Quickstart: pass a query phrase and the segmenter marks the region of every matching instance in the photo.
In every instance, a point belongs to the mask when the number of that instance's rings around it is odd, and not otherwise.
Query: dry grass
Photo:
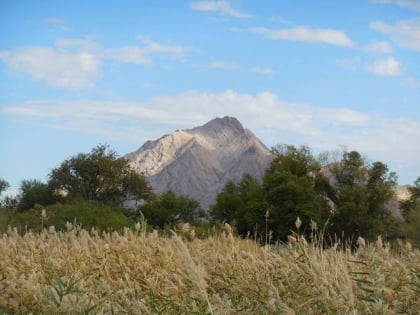
[[[230,227],[226,226],[224,231],[204,239],[196,239],[192,227],[185,225],[171,236],[160,236],[157,232],[149,233],[139,224],[135,230],[127,229],[120,233],[101,233],[80,229],[69,224],[67,232],[57,232],[51,228],[38,234],[29,232],[23,235],[11,230],[0,238],[0,313],[87,314],[254,314],[415,314],[420,308],[420,252],[412,249],[408,243],[401,243],[393,250],[379,239],[375,244],[367,244],[354,252],[332,248],[325,250],[307,243],[297,235],[297,245],[260,246],[251,240],[245,240],[233,236]]]

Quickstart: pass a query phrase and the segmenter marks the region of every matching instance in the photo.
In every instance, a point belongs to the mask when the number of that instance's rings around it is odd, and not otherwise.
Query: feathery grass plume
[[[18,229],[10,227],[6,233],[0,236],[0,313],[13,314],[71,314],[78,313],[101,314],[120,313],[143,314],[325,314],[416,314],[420,308],[420,252],[407,242],[397,242],[391,246],[380,238],[376,243],[360,242],[359,248],[354,250],[348,245],[336,243],[335,247],[325,248],[318,243],[307,242],[298,234],[292,234],[289,242],[295,241],[294,246],[279,244],[262,246],[253,240],[235,237],[231,227],[227,225],[220,231],[202,239],[196,238],[186,241],[177,234],[169,235],[140,228],[124,229],[118,232],[101,232],[95,229],[85,230],[77,225],[68,223],[66,232],[51,229],[35,232],[18,233]]]
[[[188,277],[192,285],[192,292],[193,296],[206,302],[208,305],[210,313],[212,313],[212,309],[210,303],[207,293],[207,289],[208,285],[205,279],[206,275],[204,268],[196,264],[191,256],[190,251],[180,237],[174,232],[172,232],[172,239],[174,240],[174,244],[177,250],[176,255],[177,261],[182,265],[180,266]]]
[[[295,222],[295,225],[297,229],[298,231],[302,223],[299,217],[298,216]]]
[[[360,246],[358,247],[362,249],[366,248],[366,244],[365,239],[360,236],[359,236],[357,240],[357,245]]]

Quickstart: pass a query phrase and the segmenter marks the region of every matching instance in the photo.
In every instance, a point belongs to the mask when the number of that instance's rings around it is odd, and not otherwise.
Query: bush
[[[112,205],[94,201],[80,200],[75,200],[67,204],[59,204],[51,205],[45,208],[37,204],[33,209],[23,212],[4,211],[0,217],[3,221],[0,225],[0,229],[4,232],[8,225],[18,228],[19,231],[23,232],[26,230],[40,231],[43,227],[54,226],[56,230],[64,230],[67,222],[78,224],[87,229],[95,228],[99,230],[119,230],[126,226],[132,226],[135,222],[124,215],[122,208]]]

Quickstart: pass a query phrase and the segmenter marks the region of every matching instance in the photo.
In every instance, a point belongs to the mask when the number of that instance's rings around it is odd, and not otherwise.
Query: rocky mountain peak
[[[233,117],[226,116],[222,118],[216,118],[210,121],[202,126],[198,127],[192,129],[192,131],[199,132],[207,132],[212,130],[215,131],[226,130],[230,130],[238,132],[244,132],[245,130],[242,125],[237,119]]]
[[[148,141],[138,150],[125,156],[137,171],[146,174],[153,188],[158,192],[171,190],[177,193],[186,194],[198,199],[205,208],[214,202],[217,194],[223,187],[227,180],[239,181],[246,172],[257,178],[261,178],[272,157],[271,153],[251,131],[244,128],[236,118],[227,116],[222,118],[216,118],[201,126],[190,129],[176,131],[153,141]]]

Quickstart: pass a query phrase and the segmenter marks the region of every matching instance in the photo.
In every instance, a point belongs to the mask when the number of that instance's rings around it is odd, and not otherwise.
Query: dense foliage
[[[323,156],[315,157],[307,146],[287,146],[278,146],[273,149],[275,157],[268,168],[261,184],[247,174],[240,183],[227,182],[210,212],[212,218],[217,221],[226,221],[236,226],[240,234],[258,234],[263,241],[268,236],[275,240],[286,240],[298,216],[300,220],[300,230],[308,236],[317,228],[323,228],[324,232],[333,238],[352,239],[362,236],[372,239],[381,234],[391,239],[408,235],[405,232],[419,227],[417,220],[417,211],[412,210],[418,203],[420,180],[411,190],[413,198],[402,204],[410,227],[405,226],[403,221],[390,211],[388,204],[394,196],[393,188],[396,184],[396,175],[388,170],[387,166],[381,162],[368,163],[357,151],[343,151],[339,160],[331,162]],[[412,222],[407,217],[411,212]]]
[[[181,222],[188,222],[193,224],[197,224],[200,218],[204,218],[206,214],[205,211],[200,208],[200,203],[196,200],[187,196],[177,195],[170,191],[162,194],[152,201],[139,207],[139,210],[149,224],[154,227],[163,228],[167,225],[172,226]]]
[[[98,145],[89,154],[81,153],[61,163],[59,167],[52,170],[49,176],[49,185],[52,190],[57,193],[63,192],[69,197],[75,197],[84,199],[120,203],[127,199],[142,200],[148,200],[152,198],[151,189],[145,178],[129,166],[128,161],[124,158],[118,158],[115,152],[109,149],[104,145]]]
[[[228,222],[235,226],[239,234],[244,235],[248,233],[256,234],[265,228],[265,214],[268,208],[263,189],[258,181],[249,175],[245,175],[241,181],[237,184],[230,181],[226,183],[223,190],[217,197],[217,202],[210,210],[210,216],[215,219]]]

